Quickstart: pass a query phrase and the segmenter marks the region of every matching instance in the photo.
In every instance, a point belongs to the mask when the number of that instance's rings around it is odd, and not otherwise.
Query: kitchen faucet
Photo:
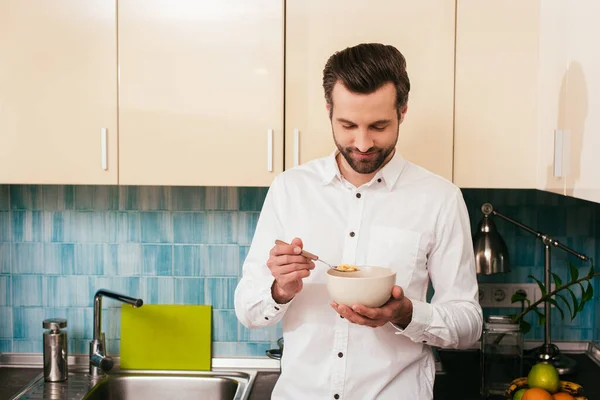
[[[90,343],[90,351],[89,356],[90,360],[89,371],[90,375],[96,377],[112,369],[114,363],[112,359],[106,355],[105,335],[101,328],[102,314],[102,297],[105,296],[131,305],[137,308],[143,306],[143,300],[134,298],[103,289],[101,289],[96,292],[94,299],[94,306],[93,339]]]

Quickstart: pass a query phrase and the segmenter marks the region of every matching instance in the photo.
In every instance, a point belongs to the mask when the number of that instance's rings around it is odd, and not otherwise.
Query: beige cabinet
[[[117,184],[117,63],[116,40],[116,3],[99,0],[61,0],[41,2],[29,0],[2,0],[0,4],[0,183],[79,184]]]
[[[380,0],[373,2],[358,0],[287,0],[286,5],[286,78],[285,94],[286,146],[286,169],[329,154],[335,149],[332,137],[330,122],[326,111],[322,83],[323,68],[330,55],[337,51],[362,42],[380,42],[395,45],[407,58],[407,68],[411,84],[407,116],[400,128],[398,151],[408,159],[448,179],[452,179],[454,52],[455,6],[453,1],[439,0],[414,1],[410,0]]]
[[[461,188],[535,188],[537,183],[538,97],[539,76],[538,71],[538,42],[540,34],[540,0],[524,1],[515,0],[488,2],[476,0],[458,0],[457,5],[454,157],[454,182]]]
[[[119,0],[118,7],[120,85],[119,92],[119,183],[127,185],[268,186],[276,173],[283,171],[283,1],[261,0],[176,0]]]

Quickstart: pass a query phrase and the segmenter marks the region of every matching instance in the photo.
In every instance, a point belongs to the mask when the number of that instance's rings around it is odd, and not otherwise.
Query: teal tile
[[[1,185],[0,183],[0,211],[5,211],[10,209],[9,185]]]
[[[105,272],[105,264],[114,264],[117,262],[109,259],[111,255],[106,244],[77,244],[75,247],[75,260],[74,267],[71,271],[65,270],[65,274],[86,275],[103,275]]]
[[[140,212],[141,232],[141,239],[142,243],[173,243],[173,219],[171,214],[167,212],[163,213],[157,212]]]
[[[44,241],[51,242],[69,242],[74,241],[73,234],[73,229],[77,221],[74,215],[71,211],[57,211],[55,212],[45,212],[43,220],[44,224],[43,228],[44,230]]]
[[[182,246],[176,245],[174,248],[174,276],[194,276],[198,277],[207,276],[237,276],[239,272],[239,251],[237,246],[233,245],[204,245],[196,246],[186,245]]]
[[[238,195],[237,188],[233,187],[206,187],[205,196],[205,210],[237,210],[238,206]]]
[[[234,310],[223,310],[213,309],[212,314],[213,321],[212,322],[212,340],[215,341],[225,342],[232,341],[237,341],[238,321]]]
[[[171,209],[171,188],[167,186],[142,186],[138,188],[139,196],[138,201],[140,210],[147,211],[166,211]]]
[[[238,278],[226,278],[206,278],[205,282],[206,304],[210,304],[217,309],[234,309],[234,294],[238,282]]]
[[[51,267],[45,268],[44,247],[46,246],[42,243],[15,243],[12,247],[12,269],[14,274],[29,274],[34,273],[38,274],[51,273],[60,273],[60,265],[58,269],[54,270]]]
[[[13,340],[11,339],[0,339],[0,353],[9,353],[13,352],[13,348],[12,343],[13,345]]]
[[[42,186],[43,206],[43,210],[55,211],[60,210],[72,210],[74,206],[74,187],[69,185],[46,185]]]
[[[169,276],[173,275],[173,245],[142,245],[142,275],[147,276]]]
[[[215,212],[193,213],[174,213],[173,220],[174,237],[175,243],[186,244],[186,243],[205,244],[230,244],[235,243],[237,228],[236,224],[237,218],[237,213],[214,211]]]
[[[48,308],[45,310],[46,318],[60,317],[60,315],[67,319],[67,328],[66,328],[69,338],[76,339],[84,339],[88,341],[88,347],[89,345],[89,340],[91,340],[93,335],[93,307],[68,307],[70,308],[58,309]],[[89,352],[89,346],[85,352]]]
[[[111,186],[79,185],[74,187],[74,209],[80,211],[111,211],[119,209],[119,186]]]
[[[43,296],[43,277],[40,275],[12,275],[12,286],[13,306],[17,307],[26,306],[40,306],[44,305]]]
[[[0,243],[5,242],[12,242],[11,229],[11,216],[10,212],[4,211],[0,211]]]
[[[43,206],[42,187],[37,185],[10,185],[10,204],[12,210],[41,210]]]
[[[261,211],[269,188],[263,187],[239,187],[238,190],[238,196],[239,202],[238,209],[241,211]]]
[[[140,204],[140,199],[139,192],[140,188],[136,186],[119,186],[119,210],[129,210],[136,211],[141,209]]]
[[[90,289],[91,277],[85,276],[46,276],[43,281],[44,305],[48,307],[89,307],[93,305],[93,294]]]
[[[175,304],[192,304],[197,305],[210,304],[205,302],[205,295],[204,288],[205,286],[203,278],[174,278],[174,300]]]
[[[13,351],[17,353],[42,353],[43,349],[43,344],[42,340],[13,340]]]
[[[108,352],[109,355],[114,355],[116,356],[120,354],[120,340],[116,340],[115,339],[111,340],[107,340],[107,344]]]
[[[213,342],[213,346],[212,346],[214,357],[266,357],[266,351],[272,348],[276,348],[276,345],[266,342],[262,343],[244,342]]]
[[[138,276],[141,274],[142,264],[142,246],[138,244],[115,244],[107,245],[106,249],[107,255],[104,262],[104,273],[109,276]]]
[[[0,275],[0,307],[11,306],[12,304],[11,293],[12,287],[11,280],[11,276],[7,275]]]
[[[136,212],[118,212],[114,215],[116,215],[117,223],[116,242],[121,243],[139,243],[141,239],[140,214]]]
[[[0,242],[0,274],[5,274],[11,272],[11,250],[12,244],[7,242],[3,243]]]
[[[172,210],[177,211],[200,211],[205,210],[206,187],[189,187],[185,186],[181,187],[171,187],[171,200]]]
[[[145,304],[172,304],[174,301],[174,281],[172,277],[162,277],[160,278],[140,278],[140,296],[144,301]]]
[[[0,339],[12,339],[14,335],[13,328],[13,309],[10,307],[0,307]]]
[[[237,243],[240,245],[245,245],[249,246],[252,242],[260,214],[261,213],[255,212],[240,212],[238,216],[238,222],[237,233],[238,231]]]
[[[40,211],[12,211],[12,234],[14,242],[37,242],[42,241],[44,229],[44,214]],[[2,223],[0,220],[0,226]]]
[[[80,243],[113,243],[116,241],[117,225],[117,213],[113,212],[90,212],[83,211],[79,212],[74,212],[72,215],[69,228],[71,240]]]
[[[282,328],[280,323],[274,326],[259,328],[248,329],[240,323],[238,323],[238,335],[237,340],[241,342],[276,342],[282,335]]]
[[[44,269],[43,273],[48,274],[66,274],[73,273],[75,266],[75,245],[71,244],[44,244]]]
[[[43,331],[44,309],[40,307],[31,308],[29,307],[14,307],[12,311],[13,319],[13,339],[36,339],[42,337]]]

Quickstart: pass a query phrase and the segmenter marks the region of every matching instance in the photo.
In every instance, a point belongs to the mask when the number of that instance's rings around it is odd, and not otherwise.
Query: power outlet
[[[520,290],[526,293],[527,298],[533,303],[541,297],[541,291],[536,283],[481,283],[479,286],[479,301],[481,306],[485,308],[520,308],[522,303],[512,303],[511,299],[513,295]],[[543,302],[538,307],[543,308]],[[552,284],[552,289],[555,287]]]

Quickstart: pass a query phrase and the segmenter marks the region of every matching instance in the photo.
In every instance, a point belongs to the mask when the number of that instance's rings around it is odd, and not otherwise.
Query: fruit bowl
[[[570,394],[574,399],[579,400],[589,400],[584,394],[583,387],[580,385],[572,382],[566,381],[560,381],[559,393],[562,392]],[[528,381],[528,377],[522,377],[516,379],[512,381],[509,387],[505,393],[505,397],[512,400],[516,392],[521,389],[525,388],[529,388]]]

